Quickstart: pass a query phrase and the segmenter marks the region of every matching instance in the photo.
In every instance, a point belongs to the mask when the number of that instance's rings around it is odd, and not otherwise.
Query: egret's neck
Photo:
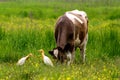
[[[31,56],[27,55],[26,58],[27,59]]]
[[[44,58],[44,52],[40,53],[42,54],[42,58]]]

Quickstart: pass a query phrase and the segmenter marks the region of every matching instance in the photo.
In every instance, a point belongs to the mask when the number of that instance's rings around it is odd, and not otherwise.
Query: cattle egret
[[[28,54],[27,56],[23,57],[22,58],[18,60],[17,65],[23,65],[27,59],[31,56],[32,56],[32,53]]]
[[[53,64],[49,57],[48,57],[44,55],[44,51],[45,50],[41,49],[39,50],[38,50],[42,55],[43,62],[47,65],[49,65],[53,67]]]

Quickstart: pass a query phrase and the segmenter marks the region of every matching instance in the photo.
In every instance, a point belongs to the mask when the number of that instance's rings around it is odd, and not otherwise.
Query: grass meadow
[[[120,80],[120,5],[120,1],[118,0],[63,0],[10,0],[0,0],[0,80]],[[62,64],[56,64],[56,63],[48,53],[48,51],[52,49],[56,46],[54,36],[54,26],[58,17],[63,14],[67,11],[74,10],[72,9],[84,10],[88,14],[89,22],[89,35],[87,47],[86,52],[86,63],[82,64],[80,60],[80,56],[79,49],[77,49],[76,54],[75,60],[73,64],[69,66]],[[41,55],[36,51],[42,48],[45,50],[45,54],[50,57],[53,62],[55,66],[56,67],[53,67],[47,66],[43,64]],[[16,66],[17,60],[24,56],[25,56],[31,52],[34,56],[29,59],[28,60],[23,66]]]

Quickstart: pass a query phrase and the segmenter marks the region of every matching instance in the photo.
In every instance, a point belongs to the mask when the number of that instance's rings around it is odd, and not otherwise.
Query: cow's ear
[[[53,51],[49,51],[50,55],[52,55],[53,57],[53,54],[54,56]]]

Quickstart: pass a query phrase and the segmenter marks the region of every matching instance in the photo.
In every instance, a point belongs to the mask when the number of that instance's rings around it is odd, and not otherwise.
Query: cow
[[[77,47],[80,49],[80,52],[82,59],[83,64],[85,61],[85,52],[88,39],[88,18],[86,12],[77,10],[71,10],[73,11],[69,11],[65,12],[65,14],[59,17],[56,23],[55,28],[55,34],[54,32],[56,43],[56,48],[55,48],[51,51],[48,52],[55,58],[62,63],[66,62],[64,61],[67,60],[67,64],[69,65],[69,64],[73,63],[75,56],[75,51]]]

